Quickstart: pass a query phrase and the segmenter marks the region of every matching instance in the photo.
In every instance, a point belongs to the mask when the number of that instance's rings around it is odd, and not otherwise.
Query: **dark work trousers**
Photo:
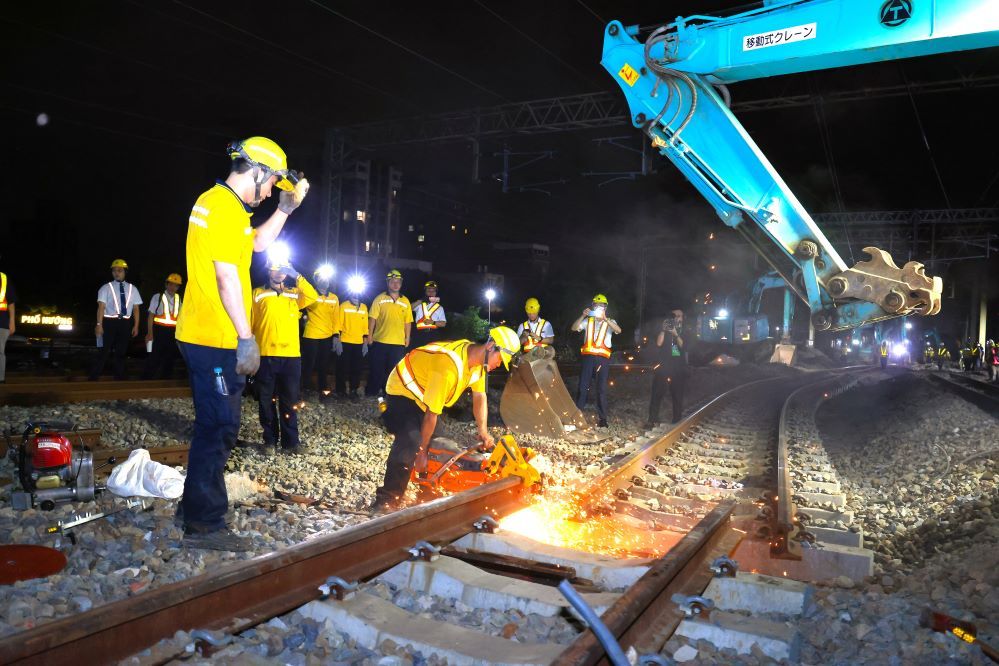
[[[224,479],[224,469],[229,455],[237,440],[240,422],[241,398],[246,379],[235,372],[236,356],[235,349],[222,349],[179,342],[180,351],[187,365],[195,412],[195,417],[188,458],[188,467],[180,509],[186,527],[202,530],[224,529],[228,502]],[[214,370],[220,366],[229,396],[222,395],[217,391]]]
[[[606,389],[609,377],[610,362],[608,358],[584,353],[581,357],[579,383],[576,402],[577,407],[581,410],[585,408],[589,391],[592,383],[595,387],[597,412],[600,421],[607,421]]]
[[[153,344],[151,354],[148,356],[143,374],[143,379],[169,379],[172,375],[175,361],[179,353],[175,337],[175,327],[153,324]]]
[[[266,446],[275,446],[279,440],[283,449],[295,449],[300,445],[297,424],[297,406],[300,400],[301,366],[301,357],[262,356],[259,369],[254,378],[259,390],[259,417],[263,432],[263,441]]]
[[[649,412],[649,421],[657,424],[660,420],[659,415],[661,403],[667,391],[670,393],[672,401],[672,422],[677,423],[681,419],[683,410],[683,400],[686,378],[685,368],[681,367],[673,368],[667,368],[661,366],[654,372]]]
[[[397,501],[404,495],[409,482],[420,443],[420,435],[424,413],[413,400],[400,396],[388,395],[386,399],[386,410],[383,416],[384,423],[394,438],[387,462],[383,485],[376,490],[376,502],[385,503]],[[443,419],[439,417],[433,436],[443,435]]]
[[[103,347],[100,347],[89,377],[91,381],[97,380],[102,373],[107,359],[111,355],[112,369],[114,379],[119,380],[125,379],[125,359],[129,342],[131,338],[133,323],[131,318],[123,319],[105,317],[103,321]]]
[[[442,339],[444,329],[435,328],[422,330],[417,329],[414,324],[411,336],[411,348],[415,348],[436,342]]]
[[[363,344],[342,343],[343,353],[337,358],[337,362],[335,378],[336,394],[341,396],[346,395],[346,390],[349,382],[350,394],[354,394],[359,390],[361,370],[363,361],[362,350]]]
[[[883,355],[881,356],[880,357],[880,366],[883,370],[887,367],[888,363],[888,357]]]
[[[369,367],[368,381],[365,392],[367,396],[375,396],[384,391],[388,375],[399,361],[404,357],[407,351],[405,346],[375,342],[370,344],[368,357]]]
[[[333,337],[331,336],[323,339],[316,339],[302,338],[301,345],[302,380],[304,389],[311,390],[316,389],[321,392],[329,390],[329,383],[328,379],[334,357],[331,350]],[[313,382],[313,372],[318,372],[318,383]]]

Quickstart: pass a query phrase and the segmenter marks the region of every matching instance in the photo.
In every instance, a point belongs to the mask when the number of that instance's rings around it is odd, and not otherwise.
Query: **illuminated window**
[[[365,241],[365,251],[368,252],[371,250],[371,241]]]
[[[366,212],[362,210],[357,210],[356,213],[356,217],[357,221],[364,222],[366,221]]]
[[[425,235],[421,234],[417,237],[418,244],[419,243],[423,243],[425,240]]]
[[[469,234],[469,229],[467,228],[464,229],[464,234],[467,235]]]
[[[456,231],[456,225],[451,225],[451,231]]]

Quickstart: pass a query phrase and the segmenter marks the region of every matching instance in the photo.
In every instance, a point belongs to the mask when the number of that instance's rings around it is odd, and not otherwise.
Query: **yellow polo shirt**
[[[244,306],[248,317],[251,305],[251,289],[249,271],[253,250],[255,231],[250,224],[251,210],[225,183],[217,181],[216,185],[199,197],[190,213],[186,244],[187,282],[184,292],[184,305],[177,320],[176,337],[177,341],[225,349],[235,349],[237,345],[237,331],[221,303],[213,261],[236,265],[240,281]]]
[[[318,295],[314,288],[300,275],[295,288],[287,289],[279,293],[269,287],[259,287],[253,290],[253,307],[251,315],[251,326],[260,348],[260,356],[293,357],[300,357],[300,345],[298,323],[301,316],[300,310],[315,302]]]
[[[317,301],[308,306],[306,311],[308,317],[303,334],[303,338],[314,339],[325,339],[340,333],[339,318],[339,301],[337,295],[332,293],[318,295]]]
[[[412,307],[408,299],[401,294],[395,301],[387,292],[383,292],[374,299],[369,311],[369,317],[376,320],[372,341],[386,344],[405,345],[405,323],[413,323]]]
[[[359,302],[356,306],[349,301],[341,303],[339,310],[339,329],[341,333],[341,342],[345,344],[360,344],[364,342],[363,338],[368,334],[369,325],[367,305]]]
[[[453,406],[467,387],[474,393],[485,393],[485,371],[481,365],[471,369],[468,364],[468,348],[472,343],[468,340],[429,344],[411,351],[398,363],[389,376],[386,387],[387,394],[410,398],[425,412],[429,409],[432,413],[440,414],[444,407]]]

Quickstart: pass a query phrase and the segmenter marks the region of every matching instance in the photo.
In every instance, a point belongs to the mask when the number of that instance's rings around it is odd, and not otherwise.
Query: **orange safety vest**
[[[607,358],[611,357],[611,350],[606,344],[606,334],[610,324],[605,320],[601,321],[598,326],[596,317],[588,317],[586,325],[584,343],[581,349],[581,353],[585,355],[595,355]]]
[[[0,272],[0,312],[8,310],[8,304],[6,299],[7,283],[7,278],[6,273]]]
[[[163,312],[159,315],[154,317],[153,323],[164,326],[175,327],[176,325],[180,304],[179,294],[173,294],[174,299],[172,312],[167,299],[167,294],[163,292],[160,296]]]
[[[431,318],[434,313],[441,308],[440,303],[432,303],[428,309],[426,301],[421,301],[419,304],[421,313],[421,317],[416,321],[416,328],[419,330],[428,330],[437,328],[436,327],[435,323]]]
[[[544,319],[539,317],[535,323],[536,327],[532,325],[531,321],[527,320],[523,323],[524,329],[533,335],[543,339],[543,332],[546,322]],[[534,338],[528,336],[526,341],[522,346],[522,351],[526,353],[536,347],[545,346],[543,343],[535,342]]]

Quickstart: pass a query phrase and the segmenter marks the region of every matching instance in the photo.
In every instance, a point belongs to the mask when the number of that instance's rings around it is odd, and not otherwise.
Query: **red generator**
[[[71,431],[73,425],[38,422],[28,424],[18,447],[11,447],[7,455],[12,458],[18,473],[20,488],[11,493],[11,504],[14,509],[23,510],[37,507],[43,510],[51,510],[61,503],[92,500],[104,489],[96,486],[92,453],[83,447],[73,448],[69,438],[60,431]]]

